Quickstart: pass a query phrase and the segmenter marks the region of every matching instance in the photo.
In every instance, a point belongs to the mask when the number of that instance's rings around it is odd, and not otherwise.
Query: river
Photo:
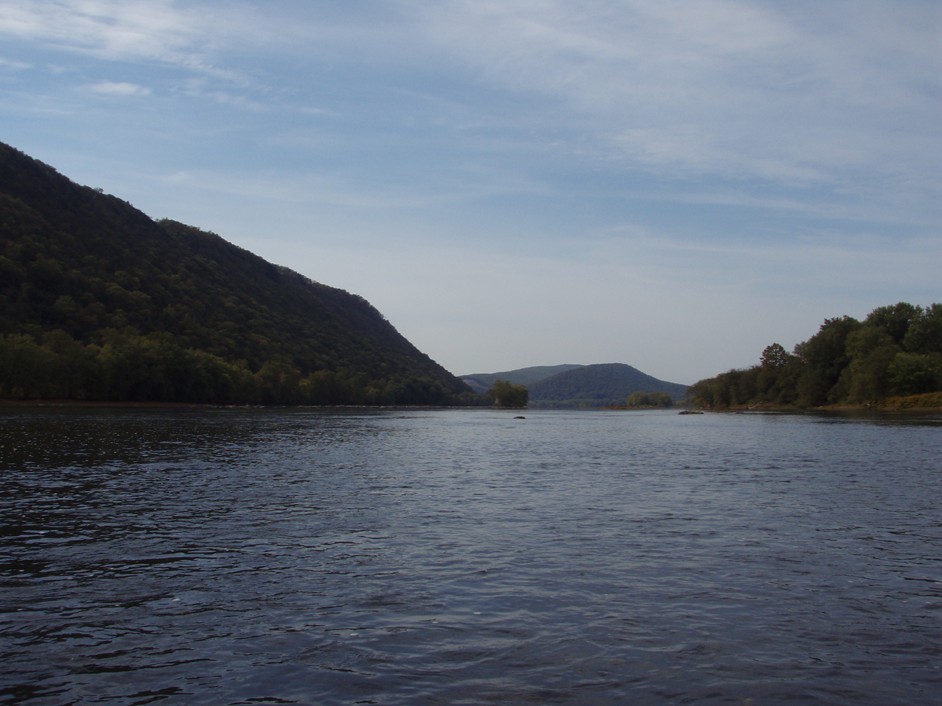
[[[531,411],[519,413],[490,410],[34,409],[0,410],[0,704],[56,705],[461,704],[942,704],[942,425],[939,420],[759,415],[678,415],[673,412]]]

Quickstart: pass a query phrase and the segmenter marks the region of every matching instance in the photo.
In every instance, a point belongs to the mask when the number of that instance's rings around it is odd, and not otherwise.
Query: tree
[[[764,368],[782,368],[788,363],[790,356],[782,345],[778,343],[773,343],[764,349],[760,359],[760,365]]]
[[[845,350],[847,336],[862,325],[853,317],[845,316],[840,318],[826,319],[817,333],[808,340],[796,346],[795,353],[803,364],[803,370],[798,383],[798,397],[801,404],[811,406],[837,401],[834,397],[834,388],[849,360]]]
[[[487,396],[494,401],[495,406],[503,408],[523,408],[527,406],[529,395],[527,388],[521,384],[514,384],[504,380],[497,380],[487,393]]]
[[[900,302],[894,305],[879,307],[873,310],[864,321],[865,325],[881,328],[890,336],[895,343],[901,345],[911,324],[923,315],[922,308],[905,302]]]
[[[669,408],[673,406],[673,401],[670,395],[665,392],[633,392],[627,399],[626,403],[628,407],[644,407]]]
[[[906,351],[914,353],[942,353],[942,304],[933,303],[922,311],[919,315],[912,320],[903,340],[903,346]]]
[[[897,354],[888,367],[888,375],[892,390],[896,395],[912,395],[933,392],[942,388],[942,353],[921,354],[901,352]]]
[[[780,343],[773,343],[763,350],[760,360],[760,366],[756,378],[756,394],[765,401],[772,402],[778,402],[781,394],[780,380],[784,377],[784,372],[794,359]]]

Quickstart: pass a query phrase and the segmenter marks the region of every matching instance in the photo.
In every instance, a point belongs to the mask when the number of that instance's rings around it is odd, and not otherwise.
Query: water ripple
[[[0,664],[0,704],[488,704],[853,704],[932,703],[942,691],[942,500],[937,492],[939,428],[804,418],[614,413],[530,412],[525,423],[493,411],[38,411],[0,415]]]

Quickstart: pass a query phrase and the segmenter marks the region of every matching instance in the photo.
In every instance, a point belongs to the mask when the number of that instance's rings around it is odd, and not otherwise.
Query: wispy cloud
[[[197,191],[211,192],[261,202],[292,204],[297,208],[303,205],[322,204],[330,206],[388,212],[393,210],[427,208],[442,201],[442,193],[419,193],[403,188],[397,190],[376,188],[370,191],[341,173],[256,173],[216,172],[204,171],[183,171],[161,176],[159,180]]]
[[[154,59],[169,62],[193,63],[195,38],[204,35],[207,29],[200,14],[182,10],[167,0],[154,0],[144,3],[121,0],[49,0],[39,3],[28,0],[8,0],[0,17],[0,33],[31,39],[62,48],[86,52],[105,58],[116,59]]]
[[[479,73],[482,80],[524,93],[541,94],[557,101],[560,108],[580,115],[596,136],[598,151],[614,150],[639,168],[674,175],[690,174],[804,183],[834,178],[836,169],[867,167],[887,170],[886,153],[937,146],[937,131],[925,121],[938,97],[928,89],[940,67],[938,36],[942,10],[938,4],[918,1],[904,6],[880,3],[851,4],[834,2],[816,11],[813,25],[801,6],[724,0],[691,3],[638,0],[617,4],[601,1],[573,4],[551,0],[534,4],[479,1],[441,4],[428,14],[427,32],[445,53]],[[902,124],[920,120],[923,144],[912,145],[911,123],[902,137]]]
[[[24,71],[32,68],[32,64],[22,61],[7,59],[0,56],[0,68],[10,71]]]
[[[101,81],[87,86],[90,90],[96,93],[115,96],[145,96],[151,94],[151,89],[134,83],[126,82]]]
[[[693,5],[675,0],[593,0],[577,5],[561,0],[457,0],[435,4],[393,3],[365,12],[315,6],[272,6],[246,2],[220,8],[212,3],[130,2],[123,0],[11,0],[0,18],[0,32],[115,61],[157,61],[191,73],[185,91],[231,107],[264,110],[275,102],[294,102],[300,111],[311,97],[310,77],[297,75],[298,85],[273,82],[271,75],[230,61],[244,51],[289,62],[299,57],[346,72],[359,65],[402,71],[420,66],[433,75],[437,67],[464,72],[472,87],[546,100],[542,126],[555,125],[582,137],[578,142],[563,137],[556,146],[580,159],[592,158],[672,178],[756,179],[786,186],[803,186],[846,178],[848,170],[870,169],[896,179],[915,164],[937,150],[938,133],[927,119],[938,99],[931,89],[942,66],[938,50],[938,28],[942,23],[942,6],[927,0],[904,4],[835,2],[815,10],[813,24],[802,6],[738,0],[709,0]],[[517,107],[495,106],[489,117],[480,104],[463,115],[465,125],[533,124],[535,116]],[[448,111],[450,121],[460,117],[460,100],[446,96],[447,88],[422,108]],[[378,96],[363,96],[367,104],[380,104]],[[930,155],[921,162],[928,172]],[[407,89],[394,83],[384,89]]]

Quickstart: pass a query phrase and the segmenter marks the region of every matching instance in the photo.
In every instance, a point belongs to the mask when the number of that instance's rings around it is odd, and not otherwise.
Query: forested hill
[[[498,380],[524,385],[528,388],[529,406],[555,408],[624,406],[631,395],[637,393],[665,393],[676,401],[683,399],[687,388],[683,385],[660,380],[644,373],[629,365],[620,363],[609,364],[537,366],[496,373],[482,373],[463,375],[462,379],[475,390],[484,391]]]
[[[52,168],[0,142],[0,398],[239,403],[380,404],[451,404],[475,398],[467,386],[410,344],[364,298],[310,280],[286,268],[274,265],[209,233],[169,220],[155,221],[122,200],[74,183]]]
[[[551,366],[536,366],[495,373],[477,373],[466,375],[461,375],[461,379],[474,390],[482,394],[486,392],[498,379],[515,384],[521,384],[528,387],[539,381],[560,373],[583,366],[572,364],[563,364]]]
[[[583,365],[551,376],[529,386],[530,399],[538,406],[611,406],[624,405],[629,396],[637,392],[664,392],[675,400],[683,400],[687,387],[681,384],[659,380],[629,365],[620,363]]]

